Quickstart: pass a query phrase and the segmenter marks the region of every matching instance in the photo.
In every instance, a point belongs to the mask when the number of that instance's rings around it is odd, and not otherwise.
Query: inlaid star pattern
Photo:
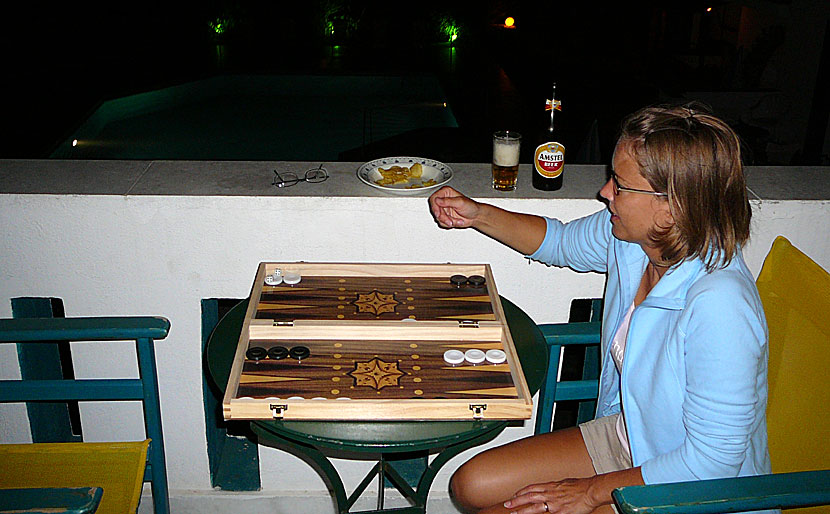
[[[405,373],[398,369],[398,362],[386,362],[376,357],[371,360],[366,362],[355,362],[355,369],[348,373],[355,380],[355,386],[367,386],[379,390],[388,386],[398,386],[400,378]]]
[[[399,302],[395,300],[394,293],[390,294],[386,294],[382,293],[377,290],[373,290],[370,294],[362,294],[358,293],[358,298],[353,302],[358,308],[358,312],[367,312],[379,316],[384,313],[394,313]]]

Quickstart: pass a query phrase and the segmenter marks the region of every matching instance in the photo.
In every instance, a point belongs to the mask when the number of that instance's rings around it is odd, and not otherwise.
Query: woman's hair
[[[741,160],[739,138],[725,122],[715,116],[703,105],[694,103],[675,106],[647,107],[629,116],[623,123],[619,146],[628,151],[639,165],[641,173],[655,191],[668,193],[669,208],[675,222],[671,226],[654,229],[650,237],[660,250],[665,265],[673,265],[689,258],[702,258],[708,271],[729,264],[741,245],[748,240],[751,215]]]

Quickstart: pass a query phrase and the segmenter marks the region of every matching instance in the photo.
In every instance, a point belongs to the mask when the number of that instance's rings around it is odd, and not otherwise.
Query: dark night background
[[[650,1],[609,4],[596,2],[442,1],[399,2],[314,0],[305,2],[208,0],[203,2],[87,2],[37,4],[7,11],[5,19],[2,106],[5,134],[0,145],[0,158],[45,158],[101,101],[219,74],[276,73],[363,74],[386,73],[432,73],[440,78],[460,128],[410,133],[407,141],[389,141],[372,151],[393,154],[406,148],[453,162],[486,160],[491,130],[514,127],[533,139],[544,122],[543,105],[555,80],[564,109],[557,116],[557,128],[572,158],[608,161],[621,117],[642,106],[669,100],[694,97],[694,91],[769,92],[775,106],[758,115],[726,116],[743,138],[751,164],[829,164],[825,142],[830,108],[830,55],[826,0],[795,0],[727,2]],[[452,63],[442,26],[458,30]],[[584,142],[595,122],[600,153],[589,152]],[[517,19],[514,30],[502,26],[507,15]],[[210,28],[223,22],[222,35]],[[804,44],[803,60],[797,48]]]

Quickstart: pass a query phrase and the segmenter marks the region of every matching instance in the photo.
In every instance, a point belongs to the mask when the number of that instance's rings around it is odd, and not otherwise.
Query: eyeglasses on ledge
[[[301,176],[293,172],[286,172],[280,173],[275,170],[273,170],[275,176],[273,180],[272,185],[278,188],[289,187],[295,185],[300,182],[317,183],[326,181],[329,177],[328,172],[322,163],[319,167],[310,169],[304,172]]]

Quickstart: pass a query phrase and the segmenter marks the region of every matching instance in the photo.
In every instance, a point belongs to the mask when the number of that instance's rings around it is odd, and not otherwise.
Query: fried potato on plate
[[[405,187],[408,189],[414,189],[419,188],[430,187],[436,185],[437,183],[434,179],[430,179],[425,181],[408,185]]]
[[[409,183],[411,179],[417,179],[421,177],[423,173],[423,166],[419,163],[415,163],[411,168],[396,165],[386,169],[379,167],[378,171],[381,175],[381,179],[375,181],[377,185],[385,186]],[[422,186],[413,186],[416,187],[424,187]]]

